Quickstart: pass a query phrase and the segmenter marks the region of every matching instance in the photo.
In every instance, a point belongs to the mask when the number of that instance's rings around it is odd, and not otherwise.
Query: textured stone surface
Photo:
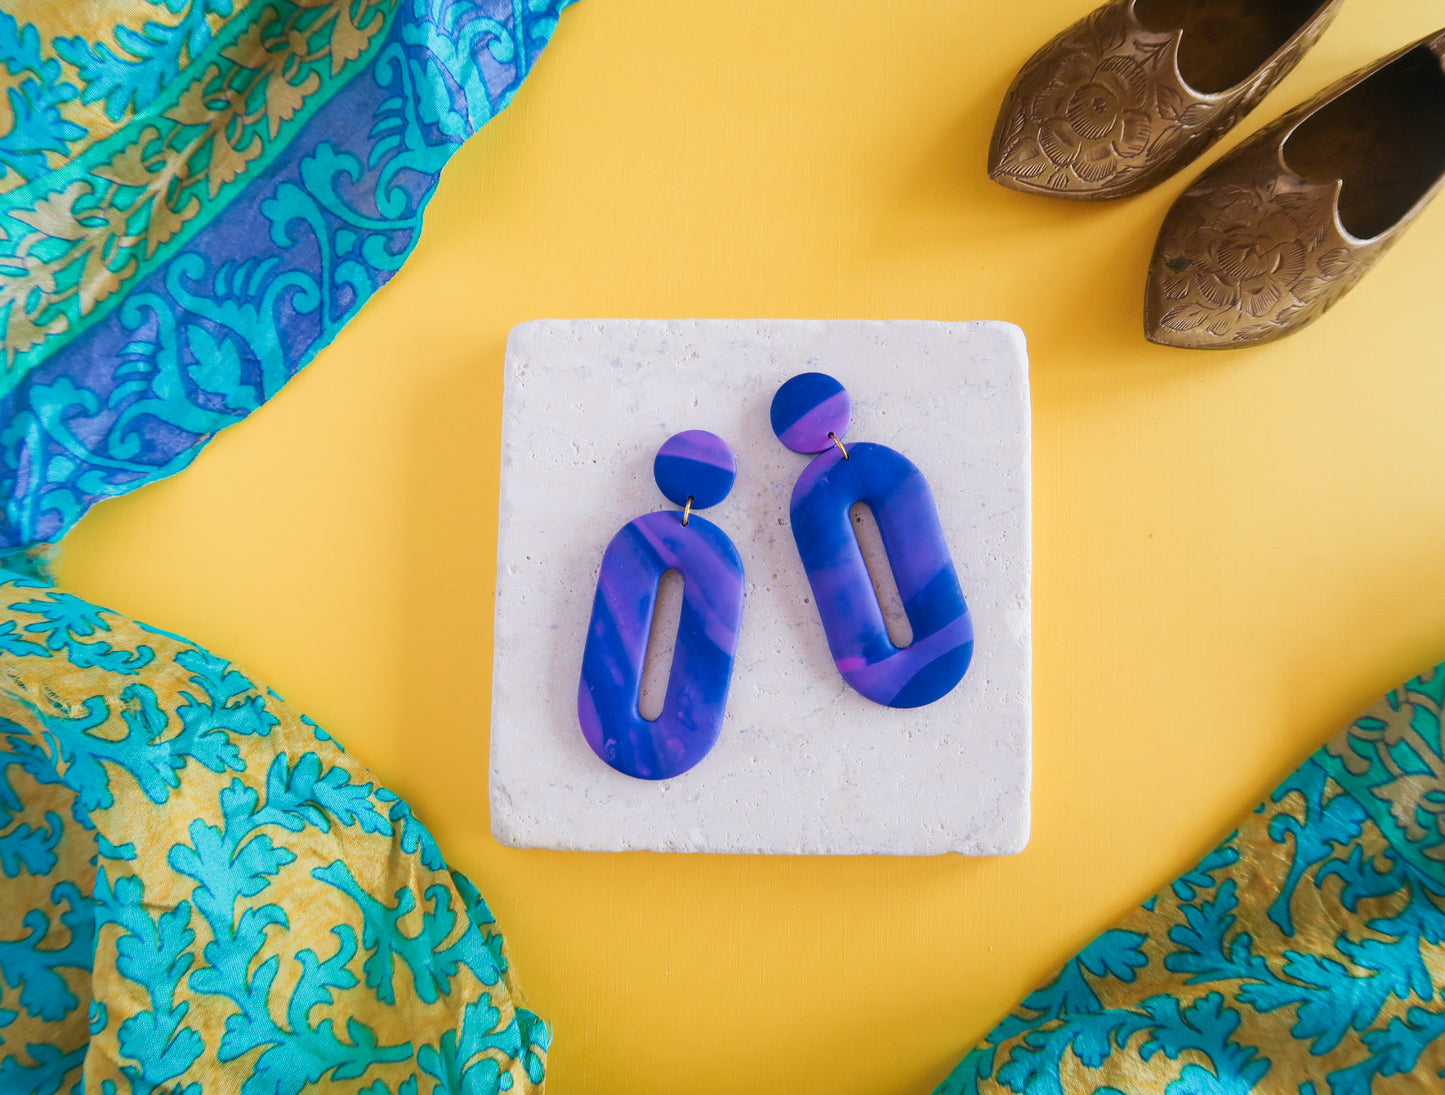
[[[1030,429],[1026,354],[1022,332],[1007,323],[764,321],[541,321],[516,327],[507,347],[491,742],[492,831],[505,845],[567,849],[832,854],[1005,854],[1020,851],[1028,837],[1030,771]],[[697,767],[675,779],[651,784],[617,773],[591,753],[578,728],[575,693],[602,550],[617,529],[642,513],[669,507],[651,476],[656,449],[672,434],[696,427],[721,435],[737,453],[738,478],[731,496],[707,515],[732,537],[746,566],[747,591],[732,690],[719,743]],[[771,433],[768,405],[781,382],[807,369],[827,372],[846,384],[854,403],[851,442],[874,441],[898,449],[928,476],[977,631],[973,665],[956,690],[925,708],[893,711],[850,690],[834,667],[788,524],[788,497],[808,458],[787,450]]]

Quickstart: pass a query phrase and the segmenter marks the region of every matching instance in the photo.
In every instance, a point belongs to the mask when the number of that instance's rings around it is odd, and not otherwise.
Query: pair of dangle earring
[[[736,477],[736,461],[725,441],[696,429],[671,437],[658,451],[653,474],[662,493],[683,510],[648,513],[622,527],[604,553],[586,641],[578,700],[579,721],[588,744],[601,759],[622,773],[649,781],[670,778],[691,769],[713,748],[721,727],[737,644],[744,589],[743,561],[726,533],[694,512],[722,502]],[[786,447],[816,457],[799,476],[789,508],[793,533],[837,668],[850,686],[872,701],[894,708],[917,708],[943,698],[963,679],[972,657],[973,626],[927,481],[916,466],[887,445],[842,442],[851,420],[851,401],[841,383],[822,373],[804,373],[780,387],[771,405],[771,427]],[[681,618],[662,711],[656,720],[644,719],[639,708],[644,663],[662,575],[676,569],[684,579]],[[851,508],[861,502],[871,507],[914,638],[904,649],[892,642],[852,523]]]
[[[579,721],[588,744],[601,759],[624,774],[646,780],[668,779],[691,769],[714,746],[721,727],[735,654],[744,592],[742,559],[725,531],[695,513],[725,500],[736,478],[736,459],[725,441],[707,431],[695,430],[677,434],[662,445],[654,462],[654,477],[661,492],[682,510],[647,513],[620,529],[604,553],[587,636],[578,699]],[[667,570],[678,570],[684,583],[681,612],[672,665],[661,713],[654,721],[640,715],[642,675],[661,579]]]

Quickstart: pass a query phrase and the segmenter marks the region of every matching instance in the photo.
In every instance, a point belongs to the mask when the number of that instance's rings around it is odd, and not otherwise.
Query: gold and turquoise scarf
[[[19,0],[0,9],[0,1024],[0,1092],[294,1093],[316,1084],[372,1095],[521,1092],[541,1087],[548,1028],[516,999],[500,937],[478,889],[451,869],[412,811],[322,731],[236,667],[187,641],[137,624],[51,588],[43,557],[92,505],[183,469],[210,438],[274,396],[399,267],[413,247],[440,170],[456,147],[511,101],[571,0]]]

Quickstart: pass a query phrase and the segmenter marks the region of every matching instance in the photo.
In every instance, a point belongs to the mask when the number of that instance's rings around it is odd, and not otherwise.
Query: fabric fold
[[[227,1091],[292,1095],[315,1083],[340,1083],[367,1095],[539,1091],[543,1081],[548,1028],[517,996],[502,938],[478,889],[446,864],[432,837],[406,806],[317,726],[234,665],[176,636],[131,621],[31,578],[0,571],[0,871],[4,875],[0,941],[0,1091]]]
[[[24,18],[0,11],[0,87],[13,111],[0,114],[0,551],[58,541],[92,506],[184,469],[216,432],[241,420],[269,399],[323,347],[410,255],[441,170],[458,146],[511,102],[572,0],[120,0],[102,5],[28,5]]]
[[[1417,1091],[1426,1077],[1445,1077],[1445,761],[1441,733],[1445,672],[1444,664],[1389,693],[1293,773],[1209,856],[1083,950],[1004,1019],[959,1065],[936,1095],[1078,1095],[1100,1092],[1380,1095],[1388,1091]]]

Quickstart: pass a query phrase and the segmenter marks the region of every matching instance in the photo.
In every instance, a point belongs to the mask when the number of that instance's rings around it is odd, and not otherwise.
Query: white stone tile
[[[506,355],[492,725],[491,802],[493,832],[504,845],[577,850],[809,854],[1011,854],[1028,841],[1031,764],[1031,542],[1030,415],[1026,350],[1021,330],[1006,323],[895,321],[607,321],[528,322],[512,331]],[[615,772],[590,751],[577,725],[576,698],[585,636],[603,550],[615,531],[641,513],[670,507],[651,479],[655,450],[671,434],[694,427],[718,433],[736,450],[740,474],[732,495],[706,515],[731,536],[746,566],[747,593],[726,719],[717,746],[697,767],[672,781],[643,782]],[[784,449],[769,429],[771,395],[786,378],[808,369],[830,373],[849,389],[855,409],[848,440],[887,443],[915,462],[929,480],[976,628],[974,663],[957,689],[928,707],[895,711],[867,701],[848,687],[835,669],[788,524],[788,497],[808,458]]]

